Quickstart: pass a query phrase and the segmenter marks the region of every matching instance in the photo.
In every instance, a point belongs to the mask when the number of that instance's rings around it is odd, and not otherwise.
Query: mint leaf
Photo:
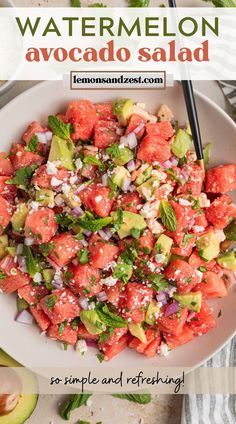
[[[89,252],[87,248],[86,248],[84,249],[83,249],[77,253],[77,255],[81,264],[85,264],[89,262]]]
[[[135,239],[139,239],[141,234],[141,230],[136,228],[132,228],[131,231],[132,238],[133,236]]]
[[[35,135],[33,135],[30,140],[29,142],[24,149],[27,152],[33,152],[37,153],[37,150],[39,141],[37,136]]]
[[[90,231],[95,232],[100,230],[104,227],[105,227],[111,223],[112,219],[111,217],[105,217],[107,218],[91,219],[85,219],[81,218],[76,221],[81,227]]]
[[[123,399],[140,404],[147,404],[151,402],[151,395],[149,394],[113,394],[112,396],[116,398]]]
[[[62,405],[60,409],[60,416],[65,420],[69,420],[72,411],[84,405],[91,396],[91,394],[76,394],[71,396],[70,396],[68,400],[65,401]]]
[[[81,1],[79,0],[71,0],[71,7],[81,7]]]
[[[29,166],[21,168],[17,170],[16,169],[15,175],[12,180],[7,180],[7,184],[12,184],[16,185],[21,186],[27,185],[27,183],[32,177],[35,171],[38,167],[38,165],[31,165],[33,166]]]
[[[127,326],[127,322],[123,318],[116,314],[115,314],[108,309],[107,305],[102,306],[98,305],[95,308],[102,322],[108,326],[115,328],[124,328]]]
[[[104,354],[103,353],[99,353],[96,355],[100,363],[102,363],[104,360]]]
[[[147,7],[149,6],[150,0],[128,0],[128,6],[131,7]]]
[[[168,201],[164,200],[163,199],[160,203],[160,215],[163,225],[169,230],[173,232],[177,230],[177,222],[175,212],[174,210]]]
[[[83,159],[83,163],[86,164],[98,166],[100,171],[104,170],[104,166],[100,160],[94,156],[93,155],[89,155],[87,156]]]
[[[23,245],[23,255],[25,258],[27,270],[30,276],[33,277],[39,270],[39,265],[34,256],[32,250],[30,246]]]
[[[58,332],[61,337],[63,333],[67,324],[67,322],[63,322],[59,325]]]
[[[147,275],[147,277],[151,282],[152,289],[156,291],[162,291],[166,288],[168,283],[164,276],[165,275],[159,274],[151,274]]]
[[[55,116],[51,115],[48,118],[48,124],[54,134],[60,138],[65,139],[70,139],[71,125],[72,124],[66,124],[61,120]]]
[[[195,236],[192,234],[186,234],[184,235],[183,244],[182,242],[183,247],[185,247],[189,240]]]
[[[6,278],[6,274],[1,270],[0,271],[0,280]]]
[[[55,294],[51,295],[49,295],[45,297],[45,302],[47,307],[51,310],[52,310],[56,303],[58,299],[58,296]]]
[[[182,186],[182,182],[181,182],[180,178],[177,177],[173,169],[171,168],[165,170],[170,176],[171,180],[175,181]]]
[[[48,256],[55,247],[55,244],[52,242],[48,242],[50,243],[42,243],[38,245],[38,247],[40,251],[44,256]]]

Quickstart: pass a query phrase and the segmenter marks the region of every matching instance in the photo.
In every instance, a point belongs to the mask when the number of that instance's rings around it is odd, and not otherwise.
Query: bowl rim
[[[49,86],[52,84],[59,84],[59,83],[63,84],[63,82],[59,80],[51,81],[42,81],[27,89],[12,99],[6,104],[1,108],[1,112],[6,113],[16,99],[23,101],[26,96],[28,96],[28,92],[33,93],[38,90],[39,90],[41,86]],[[230,116],[217,104],[213,100],[209,99],[206,95],[199,92],[198,90],[194,89],[195,96],[200,99],[204,101],[205,103],[209,105],[223,117],[236,132],[236,124]],[[224,341],[221,344],[202,360],[199,361],[191,367],[188,368],[188,372],[189,372],[199,367],[205,363],[211,358],[215,355],[227,345],[232,339],[236,334],[236,325],[234,330],[228,338]],[[87,93],[83,90],[77,90],[74,96],[80,97],[83,92],[85,97]],[[24,367],[25,366],[29,368],[31,367],[28,365],[23,363]],[[109,89],[107,92],[109,98]],[[110,90],[111,93],[114,90]]]

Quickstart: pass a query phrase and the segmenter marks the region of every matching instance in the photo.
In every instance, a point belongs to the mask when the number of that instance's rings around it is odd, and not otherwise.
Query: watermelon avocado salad
[[[215,326],[216,322],[207,300],[226,296],[236,268],[236,253],[230,246],[236,239],[236,207],[227,193],[236,188],[236,164],[227,164],[208,169],[205,174],[197,162],[193,148],[190,130],[173,121],[172,111],[164,104],[155,116],[147,112],[144,104],[134,103],[128,98],[111,102],[95,104],[88,100],[71,101],[64,114],[50,115],[46,126],[33,121],[22,136],[22,143],[13,143],[10,153],[0,153],[0,290],[5,293],[17,293],[17,322],[27,324],[37,323],[42,333],[51,339],[62,341],[65,350],[71,344],[82,355],[91,347],[97,347],[99,360],[109,360],[128,347],[147,356],[162,355],[206,333]],[[206,162],[209,155],[209,145],[204,150]]]

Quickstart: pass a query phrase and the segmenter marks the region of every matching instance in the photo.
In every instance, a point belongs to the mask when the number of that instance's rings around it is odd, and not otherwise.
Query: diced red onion
[[[87,247],[88,246],[88,242],[84,239],[80,240],[80,241],[83,246],[83,247]]]
[[[136,191],[136,187],[132,184],[131,183],[128,189],[128,191],[133,193],[134,192]]]
[[[1,267],[3,270],[7,270],[9,266],[10,266],[12,262],[12,258],[10,256],[6,256],[1,263]]]
[[[132,149],[134,149],[137,145],[138,144],[136,136],[132,131],[131,133],[127,135],[127,140],[128,146]]]
[[[106,173],[104,174],[103,174],[101,178],[102,180],[102,185],[106,187],[108,186],[108,174]]]
[[[133,131],[136,135],[137,134],[144,128],[145,124],[144,123],[140,123]]]
[[[173,166],[171,161],[170,160],[166,160],[168,161],[165,161],[162,165],[164,169],[167,169],[172,167]]]
[[[116,134],[120,136],[122,136],[124,133],[124,129],[120,128],[117,128],[116,130]]]
[[[17,315],[15,319],[16,322],[24,324],[31,325],[33,322],[33,316],[25,309],[21,311],[20,311]]]
[[[86,186],[86,184],[82,184],[76,189],[75,194],[77,194],[84,190]]]
[[[71,211],[72,216],[77,217],[81,217],[84,213],[84,212],[80,206],[79,206],[75,208]]]
[[[89,230],[83,230],[83,233],[88,237],[90,237],[92,234],[93,233]]]
[[[136,169],[134,160],[130,160],[127,164],[127,168],[129,172],[131,172],[135,170]]]
[[[196,312],[192,311],[190,312],[189,313],[187,319],[188,322],[192,320],[191,319],[195,317],[196,316]]]
[[[54,261],[47,257],[47,260],[53,267],[55,269],[58,271],[61,270],[61,266],[60,268]]]
[[[29,237],[27,237],[24,239],[24,243],[26,246],[30,246],[33,245],[34,241],[33,238]]]
[[[189,174],[184,170],[183,170],[180,175],[180,180],[182,184],[184,184],[188,181],[189,177]]]
[[[64,204],[64,200],[62,196],[59,194],[55,196],[55,204],[60,207],[61,206]]]
[[[38,139],[39,143],[46,144],[48,140],[46,134],[46,132],[38,132],[34,134],[38,137]]]
[[[122,185],[122,190],[126,192],[126,190],[127,192],[131,183],[131,178],[127,177],[125,178],[124,179]]]
[[[60,289],[63,288],[63,280],[61,278],[57,278],[54,280],[52,280],[52,284],[56,289]]]
[[[164,305],[167,303],[168,299],[168,294],[165,292],[161,292],[156,295],[156,300]]]
[[[111,237],[112,235],[109,229],[107,228],[108,229],[99,230],[98,233],[104,240],[108,241]]]
[[[80,296],[78,300],[79,303],[82,309],[87,310],[88,310],[89,303],[87,298],[84,296]]]
[[[24,256],[18,255],[17,258],[18,266],[21,272],[26,273],[27,271],[26,261]]]
[[[79,265],[79,260],[76,258],[72,260],[72,264],[76,266]]]
[[[94,340],[86,340],[86,344],[88,347],[92,347],[96,348],[97,346],[97,342]]]
[[[164,316],[168,317],[169,316],[177,312],[179,308],[179,302],[178,302],[174,300],[172,303],[168,304],[168,306],[166,308]]]
[[[99,293],[96,295],[96,296],[99,301],[104,302],[108,299],[107,294],[103,291]]]
[[[169,159],[172,164],[172,166],[175,166],[173,167],[177,166],[179,161],[178,160],[175,156],[171,156],[171,158]]]

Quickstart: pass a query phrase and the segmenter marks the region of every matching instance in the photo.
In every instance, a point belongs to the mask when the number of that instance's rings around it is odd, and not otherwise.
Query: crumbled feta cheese
[[[82,355],[87,352],[88,348],[87,347],[86,341],[84,340],[78,340],[75,346],[75,351],[81,354]]]
[[[142,108],[144,107],[140,107],[140,104],[138,103],[133,105],[133,114],[136,114],[142,117],[144,120],[155,123],[156,121],[157,123],[157,117],[148,113],[147,111]]]
[[[38,202],[34,201],[33,200],[30,204],[31,209],[35,210],[39,210],[38,209],[40,205]]]
[[[80,158],[77,158],[75,161],[75,165],[77,170],[80,170],[83,166],[83,164]]]
[[[151,175],[156,177],[161,181],[165,181],[167,178],[167,176],[165,172],[159,170],[155,170],[155,169],[151,171]]]
[[[33,277],[33,281],[36,283],[40,283],[42,280],[42,274],[40,272],[36,272]]]
[[[223,242],[226,238],[223,230],[215,230],[214,233],[216,237],[219,242]]]
[[[90,310],[94,310],[96,306],[95,302],[90,302],[88,305],[88,309]]]
[[[185,199],[180,198],[179,200],[179,204],[182,206],[190,206],[193,204],[191,202]]]
[[[57,172],[57,168],[55,163],[53,162],[48,161],[46,165],[46,171],[48,175],[56,174]]]
[[[86,406],[91,407],[93,402],[92,403],[92,399],[90,397],[88,400],[87,398],[86,405]]]
[[[147,219],[146,223],[147,223],[148,228],[152,231],[153,234],[161,234],[164,230],[163,226],[157,221],[159,220],[154,219],[150,218],[152,219]]]
[[[192,228],[194,232],[195,233],[199,233],[204,231],[204,227],[200,226],[194,225]]]
[[[202,280],[203,273],[201,271],[197,270],[195,271],[197,275],[198,275],[201,280]]]
[[[159,209],[160,201],[158,200],[151,203],[152,202],[147,202],[140,210],[140,215],[144,218],[148,219],[151,218],[155,218],[157,217],[159,213]]]
[[[100,195],[99,195],[95,197],[95,202],[97,203],[101,201],[102,200],[102,196]]]
[[[201,193],[198,198],[199,202],[201,208],[208,208],[210,205],[210,200],[208,199],[206,194],[205,193]]]
[[[116,264],[116,263],[117,262],[113,261],[109,263],[102,269],[105,271],[107,271],[111,269],[112,270],[115,268]]]
[[[65,183],[63,183],[62,186],[62,192],[67,195],[68,195],[71,189],[71,186],[69,184]]]
[[[162,342],[161,343],[161,344],[159,348],[159,355],[162,356],[168,356],[170,351],[169,350],[168,345],[166,343]]]
[[[111,276],[101,279],[101,284],[103,284],[109,287],[111,287],[115,285],[118,280],[117,278],[112,278],[114,277]]]
[[[51,185],[54,187],[56,187],[62,184],[64,182],[60,180],[59,181],[56,177],[52,177],[51,181]]]
[[[164,290],[169,296],[169,297],[173,297],[173,295],[177,290],[178,289],[174,286],[170,285]]]
[[[78,179],[77,175],[74,175],[70,177],[70,181],[69,179],[71,185],[75,184]]]
[[[156,254],[155,257],[155,261],[158,263],[164,263],[165,259],[166,259],[165,256],[166,255],[160,254]]]
[[[160,108],[157,115],[159,117],[161,121],[170,121],[172,120],[174,116],[170,108],[165,104],[163,104]]]
[[[156,268],[155,264],[149,261],[147,262],[147,266],[151,272],[153,272],[157,269]]]

